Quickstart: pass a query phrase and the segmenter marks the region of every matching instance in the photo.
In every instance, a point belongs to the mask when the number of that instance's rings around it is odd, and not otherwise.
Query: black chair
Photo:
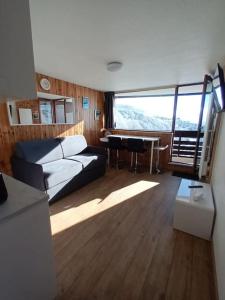
[[[133,168],[133,164],[134,152],[135,154],[135,160],[134,169],[135,173],[137,171],[138,161],[138,153],[143,153],[147,151],[147,150],[144,145],[144,141],[142,139],[134,138],[128,138],[127,141],[127,148],[128,152],[131,152],[131,158],[130,169],[132,172]]]
[[[108,136],[108,165],[110,165],[110,160],[111,150],[115,150],[116,152],[116,167],[118,170],[119,166],[120,160],[119,154],[119,151],[124,150],[127,148],[123,145],[122,140],[120,137],[114,137],[110,136],[109,138]]]

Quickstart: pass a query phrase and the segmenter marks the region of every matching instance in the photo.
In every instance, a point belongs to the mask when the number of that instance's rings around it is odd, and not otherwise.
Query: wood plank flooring
[[[58,290],[58,300],[86,299],[143,300],[141,299],[156,300],[170,299],[175,300],[204,300],[215,299],[215,292],[212,265],[210,243],[181,232],[173,230],[172,225],[174,199],[181,179],[172,176],[168,173],[157,175],[149,175],[148,173],[134,174],[124,170],[109,170],[106,175],[50,206],[51,221],[56,267]]]

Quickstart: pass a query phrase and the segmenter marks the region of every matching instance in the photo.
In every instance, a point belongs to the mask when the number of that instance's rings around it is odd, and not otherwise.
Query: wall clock
[[[51,86],[50,81],[46,78],[42,78],[40,81],[40,85],[42,88],[42,89],[46,90],[50,90]]]

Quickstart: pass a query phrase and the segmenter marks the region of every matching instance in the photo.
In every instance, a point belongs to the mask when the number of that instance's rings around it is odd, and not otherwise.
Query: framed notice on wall
[[[33,120],[39,120],[39,112],[38,111],[34,111],[32,114]]]
[[[30,124],[34,123],[32,121],[32,110],[30,109],[23,108],[19,108],[19,116],[20,124]]]
[[[52,114],[52,106],[51,101],[47,101],[41,100],[40,103],[40,109],[41,123],[44,124],[51,124],[53,123]]]
[[[101,111],[97,109],[95,109],[94,112],[94,118],[95,120],[99,120],[100,119]]]
[[[82,100],[82,105],[83,109],[89,109],[89,98],[87,97],[83,97]]]

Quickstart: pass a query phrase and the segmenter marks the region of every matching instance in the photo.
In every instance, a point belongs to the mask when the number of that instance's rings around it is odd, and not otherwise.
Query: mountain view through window
[[[115,127],[119,129],[137,130],[162,131],[171,131],[173,112],[174,99],[173,95],[168,97],[160,97],[126,98],[116,98],[115,100],[114,113]]]
[[[172,126],[174,103],[174,95],[154,95],[138,97],[139,96],[120,96],[119,94],[115,96],[114,113],[115,129],[135,130],[152,131],[172,131]],[[175,130],[197,130],[201,103],[201,93],[195,94],[189,93],[191,94],[184,94],[178,95],[177,110],[176,109]]]

